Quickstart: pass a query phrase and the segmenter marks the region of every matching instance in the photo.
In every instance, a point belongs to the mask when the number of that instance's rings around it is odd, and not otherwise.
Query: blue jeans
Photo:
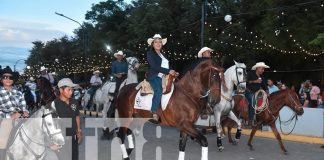
[[[154,78],[149,80],[149,82],[154,92],[152,100],[152,104],[151,111],[154,113],[158,112],[157,111],[157,109],[160,104],[163,90],[162,87],[162,78],[161,78],[157,76],[157,77]]]
[[[249,103],[248,114],[249,112],[248,117],[249,115],[249,120],[253,120],[254,119],[255,111],[253,107],[254,105],[255,107],[255,101],[254,97],[255,93],[251,92],[246,92],[245,95]]]

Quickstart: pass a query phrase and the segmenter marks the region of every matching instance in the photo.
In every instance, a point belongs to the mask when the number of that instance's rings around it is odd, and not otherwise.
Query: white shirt
[[[102,84],[102,81],[100,77],[95,75],[94,74],[91,78],[90,83],[91,85],[98,86]]]
[[[169,69],[169,61],[161,54],[158,55],[162,58],[161,67],[164,68]],[[163,73],[159,73],[158,76],[162,78],[164,74]]]

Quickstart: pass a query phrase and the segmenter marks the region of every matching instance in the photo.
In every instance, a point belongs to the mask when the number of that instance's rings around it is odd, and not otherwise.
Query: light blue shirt
[[[268,86],[268,88],[269,94],[279,91],[279,88],[277,86],[273,85],[272,86]]]

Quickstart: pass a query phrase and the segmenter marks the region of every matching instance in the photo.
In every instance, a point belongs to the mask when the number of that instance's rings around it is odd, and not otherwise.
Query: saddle
[[[176,78],[171,75],[167,75],[162,77],[162,84],[163,92],[161,93],[166,94],[170,93],[170,92],[172,88],[172,84],[175,79]],[[154,92],[149,82],[145,79],[143,81],[136,86],[136,90],[139,90],[141,87],[141,96],[144,96],[150,94],[154,94]]]

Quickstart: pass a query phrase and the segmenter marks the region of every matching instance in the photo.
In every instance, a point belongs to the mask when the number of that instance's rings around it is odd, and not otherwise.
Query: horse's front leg
[[[222,144],[222,137],[223,131],[222,133],[222,128],[220,120],[221,116],[221,112],[220,111],[216,111],[215,114],[216,127],[217,131],[217,146],[220,152],[221,151],[224,149],[224,148]]]
[[[237,144],[239,141],[241,137],[241,133],[242,129],[241,127],[241,123],[240,121],[232,111],[231,110],[228,116],[228,117],[237,123],[238,127],[237,126],[237,131],[235,137],[235,141],[233,141],[233,144]]]
[[[279,142],[279,144],[281,148],[281,149],[285,155],[286,153],[287,155],[287,151],[284,146],[282,142],[281,136],[280,135],[275,125],[275,123],[271,123],[270,126],[273,132],[276,137],[276,138]]]
[[[255,127],[254,125],[250,134],[249,140],[248,141],[248,145],[250,148],[250,150],[254,150],[252,143],[252,140],[259,126],[260,125],[255,125]]]
[[[188,137],[186,133],[182,132],[180,132],[179,148],[179,155],[178,160],[184,160],[185,158],[185,149],[187,140],[187,136]]]

